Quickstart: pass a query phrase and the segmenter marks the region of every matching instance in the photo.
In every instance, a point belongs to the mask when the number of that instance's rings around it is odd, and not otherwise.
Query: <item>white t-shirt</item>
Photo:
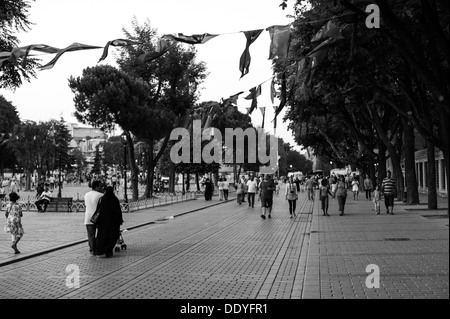
[[[86,193],[84,198],[85,202],[86,209],[85,210],[85,217],[84,224],[87,225],[93,225],[91,224],[90,219],[96,210],[99,198],[103,196],[103,193],[96,191],[89,191],[91,192]]]
[[[256,193],[257,189],[257,184],[256,180],[251,181],[250,179],[247,183],[248,190],[247,191],[247,192],[252,193]]]

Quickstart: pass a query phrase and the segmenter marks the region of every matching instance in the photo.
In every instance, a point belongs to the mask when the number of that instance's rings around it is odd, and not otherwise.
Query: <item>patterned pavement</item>
[[[126,214],[125,228],[143,225],[123,233],[128,248],[107,259],[90,256],[85,241],[63,249],[58,249],[32,257],[29,247],[35,251],[84,240],[85,230],[82,224],[82,214],[43,214],[32,217],[32,211],[24,217],[25,238],[18,244],[24,255],[29,253],[31,258],[0,266],[0,298],[41,299],[299,299],[376,299],[449,298],[449,244],[448,217],[441,218],[447,211],[425,211],[426,206],[411,207],[397,202],[394,211],[395,215],[375,215],[372,202],[361,199],[355,202],[349,195],[345,216],[337,216],[337,200],[330,199],[330,217],[322,216],[319,200],[308,201],[305,193],[301,193],[297,206],[297,218],[289,219],[287,203],[281,195],[275,197],[272,219],[260,219],[259,201],[252,209],[245,203],[239,206],[235,201],[206,203],[202,198],[180,204]],[[379,287],[368,288],[366,284],[375,272],[365,270],[369,264],[379,268]],[[12,250],[2,241],[0,261],[11,260]],[[5,233],[2,240],[10,241]],[[369,284],[378,282],[375,277]],[[175,215],[173,219],[162,218]],[[216,206],[201,209],[212,204]]]

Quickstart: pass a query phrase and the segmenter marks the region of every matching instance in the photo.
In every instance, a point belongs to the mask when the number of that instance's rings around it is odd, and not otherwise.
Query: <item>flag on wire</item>
[[[312,59],[311,64],[311,70],[319,65],[324,61],[328,54],[329,45],[333,42],[331,38],[326,40],[316,47],[309,53],[306,56]]]
[[[105,59],[108,55],[109,46],[126,46],[131,45],[140,44],[141,42],[132,41],[127,39],[116,39],[114,40],[108,41],[105,46],[102,55],[97,63],[98,63]]]
[[[258,29],[260,30],[255,30],[242,32],[245,34],[247,40],[245,49],[241,56],[240,60],[239,69],[241,72],[241,78],[249,72],[249,68],[251,59],[250,55],[249,50],[250,45],[258,38],[261,33],[262,33],[263,29]]]
[[[272,26],[265,29],[269,31],[269,33],[271,40],[269,58],[270,59],[277,57],[280,59],[286,59],[288,54],[291,40],[291,24],[284,26]]]
[[[44,70],[53,68],[53,67],[56,63],[60,57],[60,56],[66,52],[82,50],[94,49],[98,49],[103,47],[88,45],[78,43],[74,43],[69,46],[63,49],[59,50],[54,58],[44,66],[40,67],[40,70]]]
[[[15,48],[11,51],[9,59],[13,64],[17,64],[17,62],[18,58],[23,57],[22,63],[22,67],[26,67],[26,60],[29,55],[29,52],[32,50],[46,53],[50,53],[50,54],[58,52],[59,49],[54,47],[43,44],[33,44],[27,46]]]
[[[259,108],[261,112],[263,117],[262,124],[262,128],[264,128],[265,120],[265,109],[267,108],[263,107],[261,107]]]
[[[249,114],[251,114],[256,107],[257,109],[257,97],[261,95],[261,84],[256,87],[254,87],[250,89],[250,94],[244,99],[250,100],[251,98],[252,102],[251,107],[250,106]]]
[[[177,36],[169,34],[163,36],[164,38],[166,37],[176,41],[191,44],[203,44],[215,37],[219,35],[215,35],[207,33],[188,36],[181,33],[177,33],[179,34]]]
[[[223,108],[224,107],[229,107],[227,106],[232,105],[237,104],[237,100],[240,94],[244,93],[244,91],[242,91],[238,93],[233,95],[226,99],[222,101]]]
[[[270,91],[270,95],[272,104],[274,103],[274,99],[276,96],[275,81],[275,77],[273,77],[271,82]]]
[[[141,63],[150,62],[154,60],[159,58],[175,46],[176,44],[171,41],[166,39],[167,38],[162,38],[158,40],[157,44],[156,51],[144,53],[138,58]]]
[[[332,20],[329,20],[325,25],[321,27],[321,28],[312,39],[311,42],[314,42],[322,40],[326,38],[332,38],[338,40],[344,39],[344,38],[337,26]]]
[[[276,111],[275,115],[277,116],[281,111],[284,107],[286,103],[287,98],[287,94],[286,89],[287,91],[286,84],[286,71],[284,71],[281,76],[281,95],[280,100],[281,98],[280,104]]]

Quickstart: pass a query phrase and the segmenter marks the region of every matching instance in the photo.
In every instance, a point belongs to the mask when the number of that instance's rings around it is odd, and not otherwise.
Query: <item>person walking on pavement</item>
[[[242,179],[239,179],[236,186],[237,202],[240,206],[243,201],[245,187],[244,183]]]
[[[218,181],[219,198],[219,201],[223,201],[224,197],[224,186],[223,179],[221,176]]]
[[[51,200],[52,194],[49,189],[47,185],[45,189],[39,196],[38,199],[35,203],[36,206],[38,210],[38,212],[43,213],[45,213],[48,205]]]
[[[367,200],[371,200],[371,196],[373,188],[373,184],[371,179],[370,178],[368,174],[366,174],[366,177],[363,182],[364,189],[366,193],[366,198]]]
[[[298,177],[299,176],[296,176],[294,181],[297,189],[297,193],[300,192],[300,186],[301,182]]]
[[[340,216],[344,215],[345,204],[347,195],[347,185],[345,177],[342,175],[340,175],[337,184],[335,191],[333,194],[333,198],[337,196],[338,201]]]
[[[97,233],[95,241],[95,255],[100,256],[104,255],[108,258],[113,256],[113,250],[120,235],[120,227],[123,223],[122,213],[120,203],[114,192],[114,188],[111,186],[107,186],[105,193],[101,198],[99,216],[96,224],[97,228]]]
[[[17,248],[17,244],[24,235],[24,231],[22,225],[21,220],[23,216],[22,209],[20,205],[17,201],[20,197],[17,193],[13,192],[9,194],[10,203],[6,207],[5,218],[6,216],[6,224],[4,228],[4,231],[11,234],[12,238],[12,243],[11,248],[13,248],[16,255],[21,252]]]
[[[354,177],[353,181],[352,182],[352,188],[353,196],[354,200],[358,200],[359,192],[359,182],[357,177]]]
[[[223,192],[224,200],[226,201],[228,200],[229,190],[229,181],[228,183],[227,178],[223,178]]]
[[[266,219],[266,212],[268,212],[268,218],[271,218],[271,215],[273,203],[273,193],[275,190],[275,186],[272,179],[271,180],[270,175],[266,174],[264,177],[264,181],[260,182],[259,199],[261,200],[262,210],[261,218]]]
[[[99,180],[96,180],[91,183],[92,190],[86,193],[84,197],[85,205],[85,218],[84,223],[86,227],[88,239],[89,250],[92,255],[95,253],[95,243],[96,227],[90,220],[92,216],[96,210],[99,199],[103,196],[102,189],[103,191],[103,186]]]
[[[322,178],[321,184],[319,188],[320,197],[321,203],[321,207],[323,212],[323,216],[329,216],[328,211],[329,203],[329,199],[328,195],[332,195],[331,190],[330,192],[330,187],[326,178],[324,178],[323,180]]]
[[[213,200],[212,199],[214,189],[214,187],[210,179],[208,178],[207,177],[205,181],[203,184],[205,188],[204,194],[206,202],[207,201]]]
[[[385,203],[386,209],[388,214],[394,215],[393,211],[394,205],[394,199],[396,195],[396,184],[395,180],[391,177],[391,173],[389,170],[387,173],[387,177],[383,179],[381,188],[381,192],[382,192],[385,199]]]
[[[314,176],[309,176],[306,182],[306,187],[308,194],[308,200],[314,200],[314,193],[315,181],[313,177]]]
[[[298,201],[298,194],[297,187],[294,180],[292,176],[289,179],[288,183],[286,184],[285,195],[286,200],[288,200],[289,208],[290,218],[296,217],[296,212],[295,214],[297,199]]]
[[[380,213],[380,209],[381,193],[378,185],[377,185],[374,191],[373,196],[373,201],[375,208],[376,214],[379,215]]]
[[[257,186],[258,188],[257,182],[254,177],[255,176],[251,176],[249,181],[247,181],[247,191],[248,197],[247,195],[249,207],[251,206],[252,208],[254,207],[255,197],[257,190]]]

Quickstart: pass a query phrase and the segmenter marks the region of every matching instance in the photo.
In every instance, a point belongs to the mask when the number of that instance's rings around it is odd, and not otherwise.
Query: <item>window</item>
[[[419,186],[421,189],[424,185],[423,184],[423,162],[420,162],[419,165]]]

